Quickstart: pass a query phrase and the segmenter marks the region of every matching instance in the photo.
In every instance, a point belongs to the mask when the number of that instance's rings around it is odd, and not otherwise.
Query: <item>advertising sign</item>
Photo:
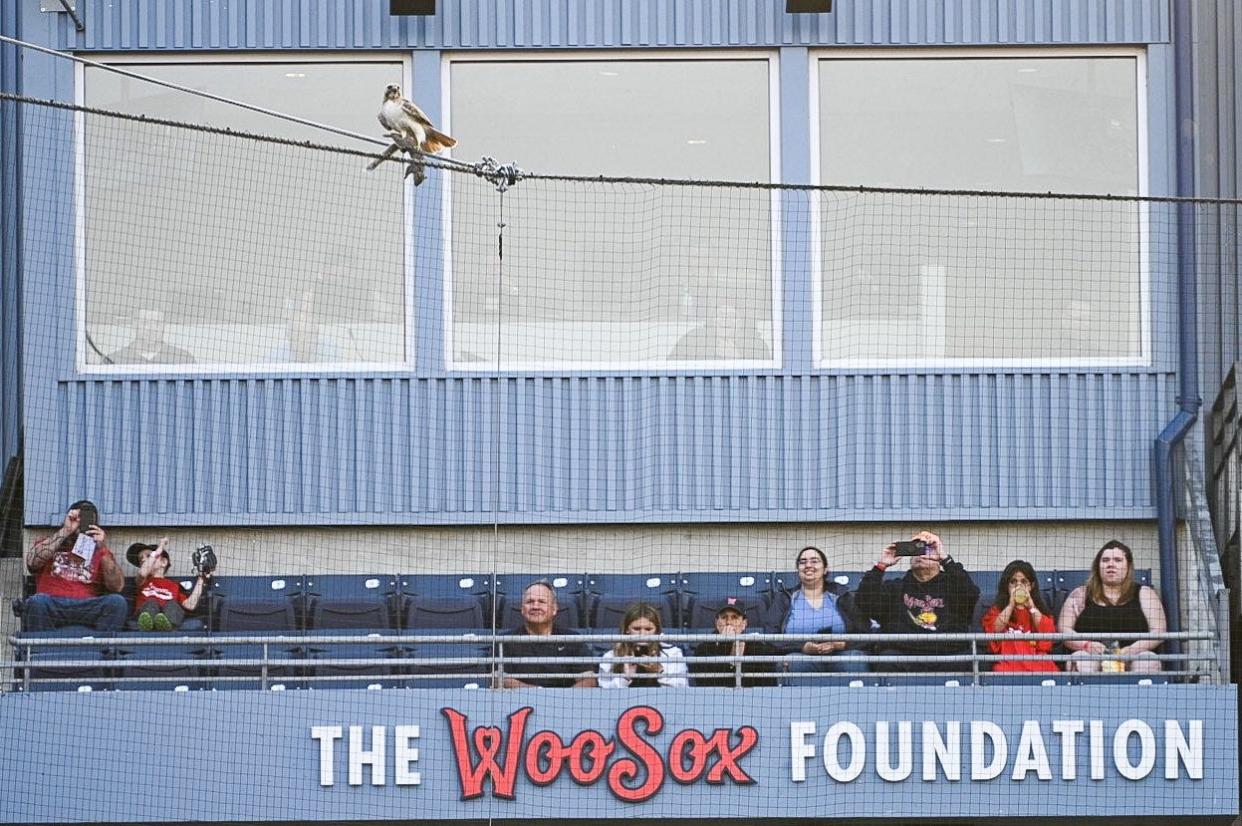
[[[0,807],[4,822],[236,820],[421,820],[604,817],[662,818],[853,817],[928,818],[934,816],[1210,816],[1236,812],[1238,781],[1236,698],[1233,686],[1033,686],[1029,687],[701,689],[458,691],[435,690],[10,694],[0,698],[0,779],[7,793]],[[158,771],[159,780],[137,795],[134,757]]]

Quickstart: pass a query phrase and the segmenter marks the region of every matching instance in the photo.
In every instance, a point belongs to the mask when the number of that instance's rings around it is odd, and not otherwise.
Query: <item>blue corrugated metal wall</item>
[[[434,17],[393,18],[388,13],[388,0],[127,0],[83,0],[87,31],[80,38],[63,18],[58,29],[60,46],[95,50],[136,49],[576,48],[581,47],[806,45],[819,44],[858,45],[1066,44],[1166,42],[1169,36],[1168,0],[838,0],[833,15],[787,14],[782,0],[442,0]]]
[[[71,247],[45,225],[26,253],[46,276],[25,287],[25,307],[65,322],[41,329],[40,347],[26,349],[27,513],[32,523],[51,518],[66,502],[88,491],[121,524],[351,524],[808,520],[1150,518],[1150,442],[1174,407],[1174,332],[1167,307],[1157,301],[1153,323],[1156,358],[1152,368],[1117,371],[955,371],[945,375],[839,375],[805,370],[810,354],[789,352],[780,376],[607,376],[459,378],[422,366],[416,376],[101,380],[74,376],[71,308],[55,296],[72,284]],[[840,0],[833,16],[785,16],[782,2],[545,0],[445,3],[435,20],[389,20],[386,2],[86,2],[87,33],[78,45],[90,49],[516,47],[755,45],[781,48],[782,178],[807,180],[806,44],[1165,43],[1169,24],[1165,0],[888,0]],[[1170,48],[1149,48],[1150,190],[1168,191]],[[71,96],[73,71],[47,57],[28,63],[26,92],[36,97]],[[23,23],[47,44],[74,45],[64,15],[41,14],[27,1]],[[786,336],[806,313],[793,303],[810,294],[806,262],[786,261]],[[416,61],[415,92],[433,113],[439,108],[437,52],[422,52]],[[42,203],[71,203],[45,191]]]
[[[1196,0],[1197,57],[1196,64],[1196,122],[1193,126],[1199,148],[1197,191],[1200,195],[1233,198],[1242,197],[1242,97],[1238,96],[1242,80],[1242,12],[1235,0]],[[1238,282],[1242,253],[1242,240],[1237,233],[1242,211],[1235,207],[1224,211],[1225,220],[1205,227],[1200,238],[1200,279],[1201,383],[1204,399],[1210,407],[1231,365],[1242,358],[1242,294]]]
[[[18,142],[17,107],[8,103],[0,103],[0,476],[18,450],[21,414],[19,293],[18,264],[17,156]],[[17,48],[0,43],[0,89],[14,93],[20,91]],[[0,4],[0,33],[15,37],[18,33],[16,4]]]
[[[1172,403],[1173,384],[1168,375],[1084,374],[1032,375],[968,374],[915,376],[617,377],[67,381],[58,385],[59,433],[67,457],[54,486],[61,499],[88,490],[115,515],[153,516],[162,524],[192,524],[216,517],[241,524],[348,522],[538,522],[871,519],[886,515],[971,519],[1141,517],[1150,515],[1148,434],[1158,431]],[[1066,420],[1062,411],[1081,411],[1080,420]]]

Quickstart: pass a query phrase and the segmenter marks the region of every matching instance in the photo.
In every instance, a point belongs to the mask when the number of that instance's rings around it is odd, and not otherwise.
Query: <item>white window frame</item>
[[[823,313],[822,309],[824,282],[819,200],[811,199],[812,243],[810,252],[812,291],[812,357],[815,370],[907,371],[913,369],[952,369],[1127,368],[1150,367],[1153,359],[1152,328],[1149,204],[1138,202],[1139,238],[1139,263],[1140,354],[1130,358],[1061,357],[1028,359],[989,358],[977,359],[951,359],[947,358],[825,359],[822,351]],[[1139,197],[1149,195],[1148,88],[1147,50],[1139,47],[1036,48],[922,48],[911,49],[815,49],[810,52],[809,90],[811,177],[813,185],[821,185],[819,77],[821,61],[831,60],[1026,59],[1057,58],[1134,58],[1138,165],[1136,184]],[[855,183],[833,181],[830,185]]]
[[[85,374],[194,374],[198,375],[288,373],[308,374],[331,373],[376,373],[409,372],[415,365],[417,335],[414,284],[414,235],[410,220],[413,213],[413,190],[407,178],[404,184],[404,202],[402,261],[404,296],[404,361],[398,362],[249,363],[179,364],[92,364],[87,361],[86,333],[85,152],[85,115],[79,111],[74,116],[75,140],[74,171],[74,267],[75,301],[74,318],[76,371]],[[412,84],[412,55],[408,52],[371,51],[357,52],[297,52],[201,53],[130,53],[82,54],[96,61],[144,73],[142,66],[174,64],[238,64],[267,65],[325,63],[400,64],[403,88],[410,89]],[[85,107],[85,64],[74,63],[74,104]]]
[[[717,61],[766,61],[768,73],[769,145],[769,182],[781,182],[780,131],[781,119],[780,98],[779,53],[774,49],[752,50],[722,49],[718,50],[600,50],[564,52],[547,50],[495,53],[445,52],[441,59],[442,109],[446,132],[452,133],[451,69],[453,63],[514,62],[646,62],[706,60]],[[779,368],[783,362],[782,266],[783,242],[781,235],[780,190],[774,188],[770,193],[771,219],[772,358],[760,360],[629,361],[507,363],[498,371],[503,374],[530,373],[566,374],[590,371],[659,374],[672,372],[739,371]],[[452,204],[450,177],[446,177],[442,192],[443,238],[443,333],[445,365],[448,372],[497,373],[496,364],[456,361],[453,328]],[[525,171],[555,174],[557,169]]]

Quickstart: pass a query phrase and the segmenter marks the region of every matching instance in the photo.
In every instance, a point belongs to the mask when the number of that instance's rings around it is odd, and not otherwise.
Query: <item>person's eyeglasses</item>
[[[797,567],[812,567],[821,564],[818,559],[810,558],[812,559],[802,559],[797,561]]]

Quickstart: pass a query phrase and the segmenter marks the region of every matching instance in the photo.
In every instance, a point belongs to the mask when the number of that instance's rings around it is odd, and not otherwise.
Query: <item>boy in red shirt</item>
[[[179,583],[166,577],[171,564],[167,549],[169,537],[162,537],[157,545],[134,543],[127,549],[126,559],[138,568],[135,607],[139,628],[144,631],[170,631],[180,626],[186,614],[196,609],[203,594],[208,576],[200,573],[190,594],[186,594]]]
[[[71,625],[84,625],[100,632],[118,631],[122,628],[127,611],[125,599],[119,592],[124,588],[124,577],[108,546],[106,533],[99,525],[99,514],[95,505],[87,500],[79,500],[68,508],[61,527],[56,533],[36,541],[26,556],[27,569],[36,579],[36,593],[26,601],[23,613],[25,629],[33,632],[50,630]]]

